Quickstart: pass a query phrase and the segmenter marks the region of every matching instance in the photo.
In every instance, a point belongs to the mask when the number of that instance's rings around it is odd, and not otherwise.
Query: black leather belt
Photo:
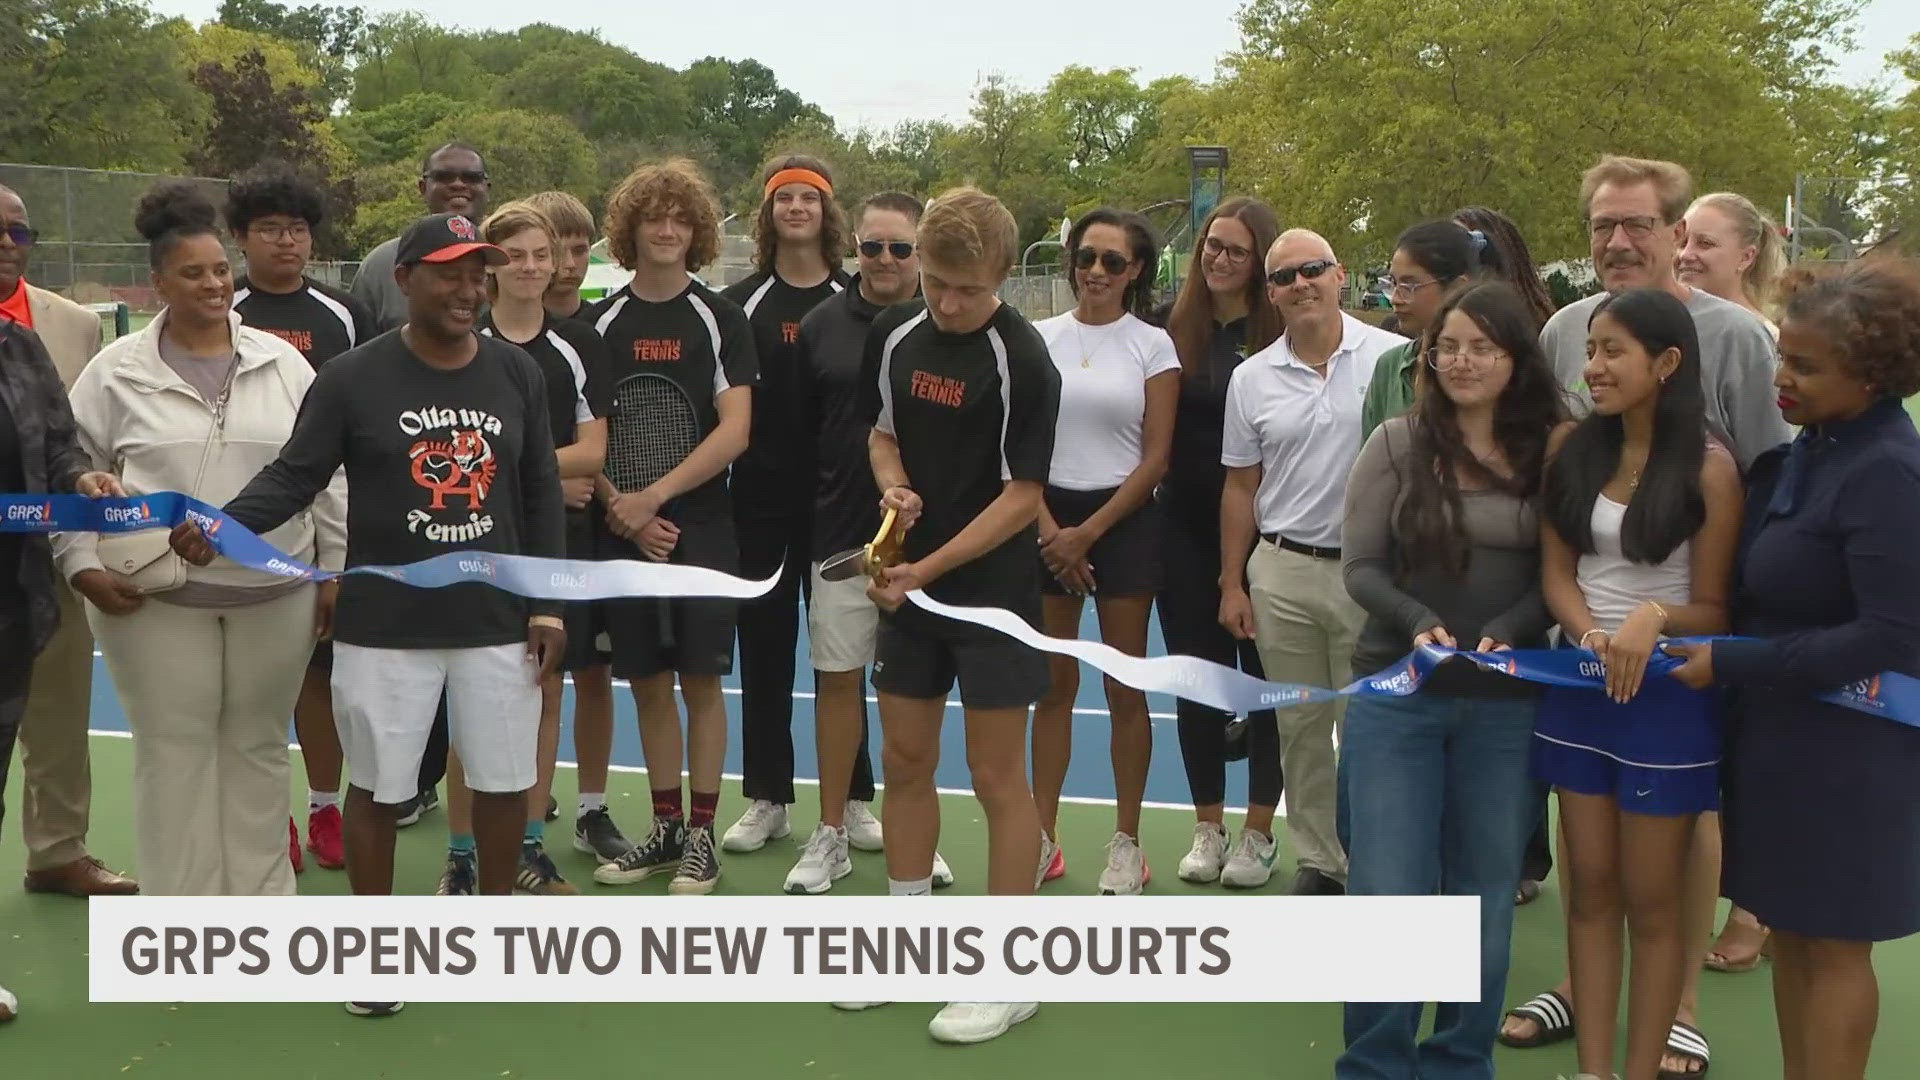
[[[1262,539],[1284,550],[1288,550],[1315,558],[1331,560],[1341,560],[1341,549],[1318,547],[1299,543],[1274,533],[1261,533]]]

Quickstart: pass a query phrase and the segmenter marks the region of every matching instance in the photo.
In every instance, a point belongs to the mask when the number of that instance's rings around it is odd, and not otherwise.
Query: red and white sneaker
[[[1060,878],[1066,873],[1063,849],[1052,839],[1043,833],[1036,883],[1036,889],[1046,882]]]
[[[337,805],[330,805],[310,812],[308,831],[307,850],[313,854],[317,865],[334,871],[345,867],[342,815]]]
[[[290,816],[289,821],[289,860],[296,875],[304,870],[304,859],[301,844],[300,835],[296,820]]]

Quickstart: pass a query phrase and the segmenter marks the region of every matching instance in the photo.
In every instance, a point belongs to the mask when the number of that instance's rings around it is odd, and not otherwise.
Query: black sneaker
[[[684,818],[656,818],[646,838],[637,846],[630,848],[611,863],[599,866],[594,873],[595,882],[612,885],[636,884],[655,874],[678,869],[688,845],[688,831]]]
[[[471,896],[477,894],[477,860],[474,854],[449,852],[436,894],[443,896]]]
[[[578,889],[565,879],[539,843],[523,844],[519,871],[515,884],[516,890],[535,895],[577,895]]]
[[[559,812],[559,805],[557,799],[550,795],[544,815],[545,822],[551,822],[557,819]]]
[[[416,823],[427,813],[439,806],[439,796],[436,788],[429,788],[419,793],[414,797],[399,805],[396,821],[396,828],[406,828]]]
[[[612,820],[609,812],[604,806],[587,812],[577,818],[573,843],[574,850],[594,856],[599,865],[612,864],[635,846],[620,831]]]
[[[712,892],[720,875],[720,865],[713,827],[711,823],[687,829],[685,850],[677,872],[668,887],[671,895],[704,895]]]
[[[1290,895],[1301,896],[1345,896],[1345,886],[1320,870],[1310,867],[1303,867],[1298,870],[1290,891]]]
[[[404,1008],[404,1002],[346,1002],[345,1007],[346,1011],[352,1015],[364,1017],[382,1017],[394,1015]]]

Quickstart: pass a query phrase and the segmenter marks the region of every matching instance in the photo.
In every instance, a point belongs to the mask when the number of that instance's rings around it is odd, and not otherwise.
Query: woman
[[[483,239],[507,252],[509,263],[488,269],[489,309],[477,332],[519,345],[536,361],[544,375],[557,462],[568,510],[568,558],[591,559],[594,535],[588,514],[595,478],[603,466],[606,444],[606,417],[611,407],[610,362],[604,341],[589,325],[550,316],[543,301],[554,274],[558,238],[549,219],[524,201],[501,206],[482,223]],[[571,895],[578,891],[559,872],[544,848],[544,830],[559,742],[563,677],[558,674],[544,682],[536,784],[529,792],[528,816],[516,888],[529,893]],[[568,653],[562,669],[572,673],[600,665],[588,603],[568,604]],[[449,821],[466,816],[469,808],[453,754],[449,754]],[[473,852],[470,826],[458,831],[469,855]]]
[[[1179,391],[1167,472],[1155,498],[1162,516],[1163,584],[1156,603],[1168,653],[1197,656],[1264,677],[1254,641],[1237,641],[1219,625],[1219,507],[1225,475],[1221,460],[1226,392],[1233,368],[1277,339],[1283,327],[1277,309],[1266,301],[1262,266],[1280,231],[1277,215],[1261,200],[1245,196],[1226,199],[1209,215],[1199,233],[1180,295],[1158,321],[1168,329],[1181,364]],[[1182,881],[1252,888],[1270,879],[1275,851],[1273,820],[1283,792],[1277,726],[1271,709],[1253,713],[1245,727],[1248,790],[1246,815],[1239,841],[1230,845],[1224,822],[1231,715],[1183,697],[1176,702],[1177,728],[1196,818],[1192,847],[1177,866]]]
[[[1776,385],[1785,419],[1803,429],[1794,442],[1757,460],[1751,473],[1732,640],[1669,648],[1687,660],[1673,675],[1688,686],[1725,685],[1738,691],[1725,771],[1725,896],[1772,929],[1775,1002],[1786,1080],[1860,1080],[1865,1076],[1879,1011],[1873,943],[1907,937],[1920,928],[1920,807],[1913,778],[1920,773],[1920,729],[1813,699],[1824,690],[1858,685],[1871,696],[1883,671],[1920,676],[1920,551],[1920,440],[1901,400],[1920,391],[1920,274],[1897,263],[1866,262],[1793,275],[1784,304]]]
[[[77,440],[74,422],[60,375],[36,332],[21,324],[0,316],[0,491],[30,495],[77,492],[91,497],[123,495],[116,476],[95,470]],[[29,533],[0,533],[0,825],[5,817],[5,788],[16,738],[26,706],[34,663],[59,628],[60,606],[47,539]],[[17,997],[0,984],[0,1022],[12,1020],[20,1008]]]
[[[1423,352],[1434,382],[1408,415],[1387,420],[1370,436],[1356,463],[1347,494],[1342,549],[1346,589],[1369,614],[1352,661],[1356,677],[1365,678],[1427,644],[1480,651],[1543,647],[1550,621],[1541,593],[1540,530],[1535,508],[1549,439],[1565,418],[1557,383],[1538,345],[1538,327],[1523,298],[1502,283],[1482,283],[1453,294],[1429,316],[1432,345]],[[1349,895],[1472,895],[1481,897],[1481,994],[1478,1003],[1437,1006],[1434,1035],[1422,1046],[1414,1043],[1423,1003],[1349,1003],[1345,1009],[1346,1052],[1336,1066],[1336,1077],[1441,1074],[1490,1074],[1506,979],[1513,906],[1534,801],[1528,762],[1538,696],[1533,685],[1451,660],[1415,696],[1354,698],[1349,704],[1341,750],[1348,783]]]
[[[1506,281],[1523,298],[1534,318],[1543,326],[1558,308],[1544,283],[1525,239],[1511,219],[1492,209],[1475,206],[1456,211],[1452,220],[1476,236],[1480,265],[1488,275]]]
[[[1534,774],[1558,792],[1565,839],[1562,870],[1568,896],[1568,938],[1574,1031],[1582,1074],[1611,1074],[1620,983],[1623,920],[1632,946],[1625,1080],[1656,1080],[1687,976],[1689,931],[1681,894],[1696,817],[1716,807],[1720,735],[1717,699],[1647,672],[1659,637],[1725,633],[1727,591],[1740,514],[1740,478],[1731,454],[1708,441],[1697,334],[1685,304],[1662,290],[1634,290],[1606,299],[1591,316],[1585,372],[1594,410],[1553,447],[1543,498],[1543,591],[1566,640],[1598,658],[1605,675],[1605,690],[1549,688],[1543,696],[1533,753]]]
[[[1398,238],[1390,263],[1390,275],[1382,284],[1388,290],[1401,334],[1412,339],[1383,353],[1376,362],[1362,407],[1362,443],[1386,420],[1406,412],[1414,405],[1418,369],[1428,344],[1422,338],[1436,325],[1435,318],[1452,286],[1479,269],[1474,240],[1467,230],[1450,221],[1434,221],[1412,226]]]
[[[114,537],[64,533],[58,547],[61,570],[88,603],[88,618],[133,729],[136,836],[144,891],[156,895],[292,895],[296,890],[285,831],[289,799],[288,725],[316,639],[329,633],[337,586],[271,576],[220,559],[205,568],[189,567],[170,552],[163,529]],[[165,305],[146,329],[108,345],[77,379],[71,397],[81,444],[98,468],[116,470],[135,494],[179,491],[216,506],[230,499],[281,451],[315,373],[296,348],[270,333],[245,326],[231,309],[233,278],[212,205],[190,185],[168,182],[147,193],[136,209],[135,226],[148,242],[153,286]],[[337,571],[345,558],[344,482],[336,484],[306,512],[264,538],[298,559]]]
[[[1718,192],[1698,197],[1685,214],[1686,240],[1675,261],[1680,282],[1743,306],[1762,320],[1777,340],[1780,330],[1767,314],[1776,282],[1786,267],[1784,244],[1777,226],[1746,197],[1730,192]]]
[[[1083,599],[1093,595],[1104,642],[1130,655],[1145,656],[1152,600],[1161,583],[1160,522],[1151,496],[1167,470],[1181,364],[1167,332],[1142,320],[1150,307],[1158,247],[1149,225],[1136,215],[1104,208],[1085,213],[1070,229],[1066,244],[1073,266],[1070,283],[1078,302],[1073,311],[1036,323],[1061,376],[1061,388],[1049,480],[1039,513],[1045,628],[1050,637],[1078,637]],[[1153,741],[1145,694],[1109,678],[1105,684],[1112,726],[1111,753],[1117,799],[1117,826],[1098,885],[1100,895],[1136,895],[1151,878],[1139,841],[1139,823]],[[1072,709],[1079,685],[1078,660],[1052,655],[1049,688],[1035,707],[1032,734],[1034,793],[1044,835],[1040,857],[1040,882],[1063,876],[1066,864],[1056,834],[1059,799],[1071,752]]]

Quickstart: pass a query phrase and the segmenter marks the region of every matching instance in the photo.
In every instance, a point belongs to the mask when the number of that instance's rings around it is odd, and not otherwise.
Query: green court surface
[[[850,1015],[823,1005],[415,1004],[391,1019],[349,1017],[338,1004],[96,1005],[87,1003],[85,904],[68,898],[26,895],[16,884],[23,853],[12,827],[0,853],[8,874],[0,891],[0,979],[23,999],[20,1017],[0,1029],[0,1077],[36,1080],[114,1078],[333,1080],[340,1078],[566,1080],[601,1075],[785,1078],[1138,1077],[1328,1077],[1341,1045],[1341,1010],[1334,1004],[1233,1004],[1050,1005],[1001,1040],[973,1047],[938,1046],[925,1035],[934,1006],[907,1003]],[[1703,973],[1703,1025],[1713,1043],[1715,1080],[1757,1080],[1780,1075],[1767,968],[1743,975]],[[1912,1077],[1920,1060],[1920,1030],[1902,1020],[1920,1010],[1920,946],[1911,940],[1881,949],[1882,1023],[1871,1077]],[[128,739],[96,736],[93,846],[111,865],[132,868]],[[1173,871],[1190,838],[1191,818],[1184,812],[1148,809],[1141,838],[1155,870],[1153,894],[1193,896],[1195,903],[1262,903],[1286,919],[1280,874],[1266,894],[1236,896],[1179,882]],[[1518,916],[1510,997],[1517,1002],[1546,987],[1561,973],[1561,932],[1555,881]],[[1070,873],[1047,890],[1091,892],[1113,822],[1106,806],[1070,803],[1061,812]],[[984,829],[972,798],[946,799],[942,852],[956,870],[958,892],[979,892],[984,871]],[[430,894],[439,870],[445,816],[438,811],[401,835],[399,891]],[[786,841],[756,854],[725,856],[722,892],[776,892],[794,854]],[[1498,1052],[1500,1076],[1549,1078],[1574,1071],[1570,1044],[1542,1050]],[[643,774],[616,772],[610,797],[617,818],[636,834],[648,815]],[[879,856],[856,853],[856,871],[836,891],[881,894],[885,878]],[[309,866],[299,885],[309,895],[344,892],[345,876]],[[589,861],[559,841],[552,846],[565,874],[592,891]],[[815,820],[803,789],[794,829],[799,835]],[[571,806],[573,774],[563,768],[556,787],[563,806]],[[721,813],[737,812],[736,790],[728,790]],[[8,817],[17,824],[17,794],[11,794]]]

